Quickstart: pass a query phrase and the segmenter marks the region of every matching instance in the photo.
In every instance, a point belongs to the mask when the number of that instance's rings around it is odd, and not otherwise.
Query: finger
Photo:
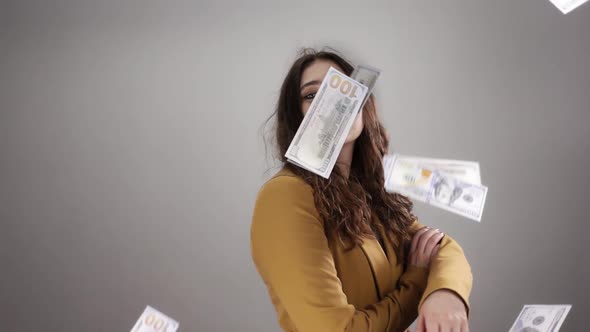
[[[429,320],[425,322],[426,332],[440,332],[440,325],[435,321]]]
[[[442,231],[441,234],[442,232],[443,236],[437,243],[438,244],[442,244],[442,240],[444,239],[444,235],[445,235]]]
[[[461,323],[461,327],[460,331],[463,332],[469,332],[468,322],[467,319],[463,319]]]
[[[429,235],[435,234],[438,231],[433,229],[427,228],[426,228],[414,237],[415,242],[414,253],[420,253],[420,255],[423,251],[423,243],[427,240]]]
[[[416,251],[419,253],[424,253],[429,240],[434,236],[438,234],[440,234],[438,230],[434,229],[433,229],[426,231],[420,238]]]
[[[430,257],[431,259],[436,256],[440,248],[440,245],[436,245],[433,249]]]
[[[461,332],[462,330],[462,325],[464,321],[465,321],[463,317],[459,316],[454,316],[454,318],[449,321],[449,331],[452,332]]]
[[[423,233],[424,234],[429,229],[428,227],[424,227],[417,231],[413,237],[411,247],[410,252],[415,252],[416,249],[419,241]]]
[[[433,249],[437,246],[439,241],[444,235],[444,233],[438,233],[429,238],[424,249],[424,255],[425,255],[431,258]]]
[[[417,325],[415,332],[426,332],[424,322],[424,320],[422,315],[421,314],[418,318]]]
[[[441,331],[450,332],[460,332],[460,326],[459,321],[455,322],[451,322],[447,330],[442,329]]]
[[[444,322],[440,323],[440,326],[439,331],[442,332],[455,332],[453,329],[453,325],[452,321],[445,320]]]
[[[414,234],[414,235],[412,239],[411,252],[415,251],[417,247],[421,237],[425,232],[429,230],[429,228],[428,227],[424,227],[420,229]]]

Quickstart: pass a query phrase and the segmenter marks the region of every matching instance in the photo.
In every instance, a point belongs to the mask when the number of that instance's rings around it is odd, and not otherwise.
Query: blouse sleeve
[[[470,266],[460,245],[453,239],[449,235],[445,234],[438,252],[431,262],[426,289],[420,301],[420,306],[429,295],[438,290],[445,289],[451,290],[459,296],[463,301],[466,307],[467,313],[469,313],[469,297],[472,287],[473,278]],[[412,226],[412,234],[424,226],[417,221]]]
[[[323,225],[314,206],[312,189],[301,179],[290,176],[279,176],[269,181],[260,191],[255,206],[251,230],[251,252],[256,267],[266,284],[275,291],[276,295],[298,331],[397,331],[405,328],[411,324],[416,315],[419,300],[426,284],[427,270],[418,268],[409,268],[402,276],[396,289],[379,302],[363,308],[356,308],[348,303],[340,282],[324,231]]]

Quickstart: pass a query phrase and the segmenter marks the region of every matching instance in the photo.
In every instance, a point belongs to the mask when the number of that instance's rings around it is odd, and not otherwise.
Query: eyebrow
[[[301,90],[308,86],[316,84],[321,84],[321,82],[317,80],[313,80],[311,81],[310,81],[304,84],[300,87],[300,91]]]

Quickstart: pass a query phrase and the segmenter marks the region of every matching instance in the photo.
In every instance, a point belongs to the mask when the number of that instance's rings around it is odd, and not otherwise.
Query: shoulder
[[[285,168],[283,168],[264,184],[263,184],[258,193],[257,200],[257,204],[266,201],[281,202],[296,201],[306,201],[311,198],[313,200],[313,188],[301,178],[291,171]]]
[[[253,213],[252,227],[256,229],[260,227],[276,229],[278,227],[284,228],[297,227],[317,223],[320,219],[315,206],[312,187],[301,178],[287,169],[283,169],[276,174],[262,186],[258,193]]]

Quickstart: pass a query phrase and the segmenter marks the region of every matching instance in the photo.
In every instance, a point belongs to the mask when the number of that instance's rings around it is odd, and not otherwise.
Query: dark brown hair
[[[275,131],[278,156],[286,168],[290,169],[313,188],[315,205],[324,222],[326,235],[335,235],[348,249],[361,244],[363,237],[374,238],[374,232],[377,227],[383,227],[388,235],[396,236],[400,241],[401,248],[396,248],[399,256],[400,250],[410,242],[409,227],[416,218],[412,213],[412,202],[403,195],[387,193],[384,188],[384,174],[382,162],[383,156],[388,150],[388,140],[386,133],[377,116],[373,96],[369,100],[364,107],[363,112],[364,127],[355,144],[349,177],[345,177],[336,166],[328,179],[319,176],[287,162],[285,154],[303,118],[300,88],[302,74],[307,67],[317,60],[326,60],[338,65],[348,76],[353,72],[353,66],[337,53],[330,51],[317,51],[310,49],[305,49],[291,67],[282,85],[276,109],[269,120],[276,116]],[[372,219],[372,210],[378,219]]]

